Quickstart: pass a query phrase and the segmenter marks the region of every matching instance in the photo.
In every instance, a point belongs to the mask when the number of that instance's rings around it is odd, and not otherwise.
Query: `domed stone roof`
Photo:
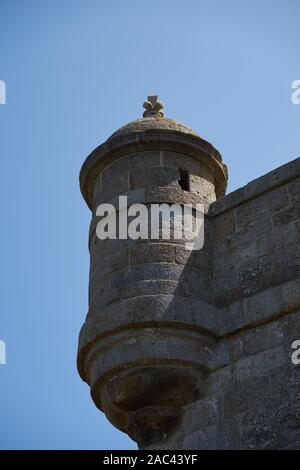
[[[175,131],[186,134],[195,136],[196,137],[200,137],[197,133],[188,127],[181,123],[175,121],[175,120],[157,115],[155,115],[135,120],[128,123],[120,128],[109,137],[108,142],[112,139],[130,134],[138,134],[142,132],[149,131],[157,130],[168,131]]]

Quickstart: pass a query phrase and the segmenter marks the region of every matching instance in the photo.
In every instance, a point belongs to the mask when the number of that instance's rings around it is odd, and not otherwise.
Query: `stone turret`
[[[82,193],[92,213],[89,241],[91,260],[89,288],[89,311],[80,335],[78,358],[78,368],[82,379],[89,384],[95,404],[117,428],[127,433],[142,447],[158,449],[300,449],[300,364],[300,276],[300,159],[293,160],[224,197],[228,173],[217,150],[187,127],[163,116],[163,104],[151,95],[144,104],[144,117],[122,127],[88,157],[81,170],[80,181]],[[136,203],[152,207],[156,204],[202,205],[204,209],[204,244],[200,250],[187,250],[186,239],[168,238],[130,238],[102,239],[98,237],[99,205],[106,203],[117,206],[120,195],[127,196],[129,205]],[[172,218],[174,230],[178,220]]]
[[[211,266],[209,239],[205,240],[204,248],[194,256],[184,247],[185,239],[131,240],[127,239],[99,240],[96,235],[98,204],[109,203],[116,205],[119,195],[127,195],[129,204],[141,203],[147,206],[155,203],[190,204],[202,203],[207,211],[210,204],[225,193],[227,178],[226,168],[217,150],[188,127],[162,115],[162,105],[155,96],[149,96],[144,105],[144,117],[128,124],[118,130],[103,144],[96,148],[83,164],[80,176],[81,192],[92,212],[89,243],[91,261],[89,288],[89,311],[80,335],[78,366],[81,377],[90,385],[92,397],[96,405],[116,427],[127,433],[142,446],[159,443],[176,431],[181,421],[183,407],[200,399],[205,394],[203,379],[210,367],[215,340],[211,333],[208,300],[212,297],[208,286]]]

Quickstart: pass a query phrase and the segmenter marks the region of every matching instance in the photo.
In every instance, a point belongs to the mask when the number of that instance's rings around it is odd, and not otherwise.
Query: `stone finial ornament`
[[[163,117],[164,115],[162,111],[160,110],[162,110],[164,106],[163,102],[159,101],[158,100],[158,96],[156,95],[150,95],[147,97],[147,101],[143,102],[143,107],[147,110],[143,113],[143,117],[150,117],[154,116]]]

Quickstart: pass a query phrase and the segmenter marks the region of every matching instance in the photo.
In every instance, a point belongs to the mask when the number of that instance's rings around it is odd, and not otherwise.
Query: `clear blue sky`
[[[291,103],[291,82],[300,78],[299,46],[300,42],[300,0],[206,0],[151,0],[42,0],[0,0],[0,79],[6,81],[7,105],[0,105],[1,219],[1,298],[0,338],[7,343],[7,366],[0,365],[0,448],[27,449],[126,449],[137,447],[128,437],[114,429],[92,403],[87,385],[81,382],[76,370],[77,337],[87,310],[88,265],[87,234],[90,214],[79,192],[78,175],[81,164],[90,151],[126,122],[141,116],[143,102],[148,93],[157,93],[165,103],[165,114],[190,126],[219,149],[229,169],[229,192],[300,155],[299,127],[300,107]]]

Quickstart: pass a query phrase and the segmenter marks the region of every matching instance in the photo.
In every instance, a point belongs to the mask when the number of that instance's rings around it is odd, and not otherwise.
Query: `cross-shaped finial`
[[[158,100],[158,96],[156,95],[151,95],[147,97],[147,101],[146,101],[142,104],[146,111],[143,113],[143,117],[147,117],[156,116],[163,117],[164,115],[162,111],[160,110],[162,110],[164,106],[162,102]]]

